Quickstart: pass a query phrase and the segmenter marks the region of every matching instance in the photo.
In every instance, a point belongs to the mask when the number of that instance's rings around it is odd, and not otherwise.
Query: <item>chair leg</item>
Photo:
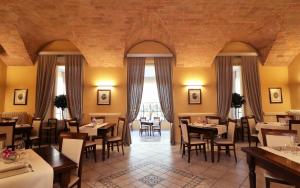
[[[108,153],[107,154],[107,158],[109,158],[110,154],[110,143],[108,141],[107,145],[107,149]]]
[[[183,149],[182,147],[182,159],[185,153],[185,145],[182,145]]]
[[[206,149],[206,145],[204,143],[203,145],[204,155],[205,161],[207,161]]]
[[[236,152],[235,145],[233,145],[233,149],[234,153],[235,161],[237,164],[237,159]]]
[[[88,158],[88,149],[86,147],[85,152],[86,154],[86,158]]]
[[[218,146],[218,157],[217,161],[219,162],[220,158],[220,154],[221,146]]]
[[[183,142],[182,137],[181,135],[180,142],[180,150],[182,150]]]
[[[270,184],[271,182],[269,178],[267,177],[265,178],[266,188],[270,188]]]
[[[119,153],[119,143],[117,143],[117,150]]]
[[[122,154],[124,155],[124,146],[123,148],[124,144],[122,140],[121,146],[122,150]]]
[[[197,150],[198,146],[197,144],[195,147],[197,157],[198,155],[198,148]],[[200,147],[200,146],[199,145],[199,147]]]
[[[190,163],[190,156],[191,150],[191,146],[189,144],[188,149],[188,163]]]

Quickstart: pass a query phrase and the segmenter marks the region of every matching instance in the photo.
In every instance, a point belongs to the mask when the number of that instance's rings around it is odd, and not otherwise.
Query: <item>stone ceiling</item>
[[[294,0],[173,0],[37,0],[0,0],[0,44],[5,51],[0,57],[7,65],[32,65],[35,60],[40,49],[51,41],[64,39],[72,42],[81,52],[91,66],[122,66],[125,52],[135,44],[144,40],[155,40],[163,43],[175,53],[178,66],[210,66],[216,56],[226,43],[233,41],[240,41],[252,45],[258,52],[263,63],[267,65],[288,65],[300,51],[300,0]]]

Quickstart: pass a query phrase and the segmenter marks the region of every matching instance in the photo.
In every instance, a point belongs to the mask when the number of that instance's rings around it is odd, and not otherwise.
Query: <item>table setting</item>
[[[258,122],[255,127],[255,128],[258,132],[258,138],[260,143],[263,143],[262,135],[261,133],[261,129],[273,129],[288,130],[289,128],[288,124],[285,122]]]
[[[218,131],[218,135],[221,135],[227,133],[227,126],[225,125],[221,125],[213,124],[203,123],[195,122],[190,125],[190,126],[194,127],[207,128],[216,128]]]

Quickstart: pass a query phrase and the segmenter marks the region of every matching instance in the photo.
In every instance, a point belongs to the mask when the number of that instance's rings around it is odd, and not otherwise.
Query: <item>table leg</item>
[[[27,136],[26,140],[25,147],[27,150],[29,147],[29,143],[30,139],[29,141],[30,137],[30,135],[31,129],[30,131],[26,131],[26,138]]]
[[[250,188],[256,188],[256,180],[255,165],[255,159],[249,155],[247,155],[247,161],[249,168],[249,174]]]
[[[67,188],[70,181],[70,171],[66,171],[68,172],[61,173],[60,186],[62,188]]]
[[[214,134],[211,133],[211,137],[210,135],[211,139],[211,144],[210,142],[211,146],[211,160],[213,164],[214,162]]]
[[[106,160],[105,159],[105,155],[106,141],[106,131],[104,131],[102,135],[102,161]]]

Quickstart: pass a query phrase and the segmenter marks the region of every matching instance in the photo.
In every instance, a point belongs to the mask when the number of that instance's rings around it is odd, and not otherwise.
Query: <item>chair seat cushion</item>
[[[122,138],[118,136],[115,136],[107,139],[108,142],[121,141],[122,139]]]
[[[31,140],[35,140],[40,138],[37,136],[30,136],[29,140],[30,139]]]
[[[79,177],[75,175],[70,175],[70,181],[68,185],[68,187],[71,187],[79,181]]]
[[[191,138],[190,140],[190,144],[193,145],[201,144],[205,144],[206,142],[200,139],[196,138]]]
[[[231,140],[223,139],[219,139],[215,140],[215,143],[218,144],[227,144],[225,145],[229,144],[227,145],[234,144]]]
[[[90,141],[86,141],[86,145],[84,146],[89,147],[97,144],[95,143],[97,142]]]

